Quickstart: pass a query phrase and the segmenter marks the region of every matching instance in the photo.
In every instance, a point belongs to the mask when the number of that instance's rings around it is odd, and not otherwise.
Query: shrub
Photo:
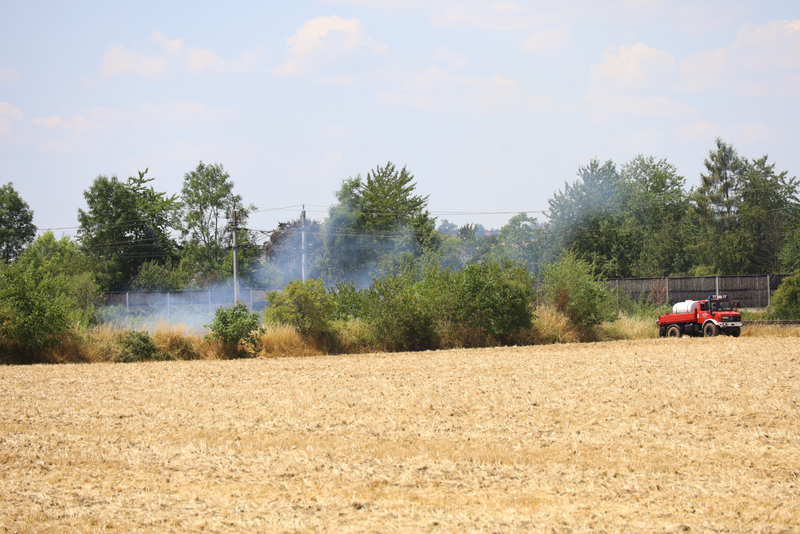
[[[241,356],[240,344],[248,345],[255,351],[257,350],[258,336],[263,333],[263,328],[259,327],[260,319],[258,313],[249,312],[245,303],[238,301],[231,307],[227,308],[221,307],[216,310],[214,319],[211,325],[206,325],[212,332],[206,337],[211,340],[218,340],[222,342],[226,351],[232,356]]]
[[[796,270],[790,277],[784,279],[772,297],[769,311],[771,318],[778,319],[796,319],[800,318],[800,270]]]
[[[309,337],[319,342],[325,340],[329,335],[330,330],[328,321],[334,307],[334,302],[327,293],[322,280],[308,280],[304,282],[300,280],[294,280],[281,292],[271,292],[266,295],[269,305],[265,313],[268,322],[288,325],[295,327],[302,336]]]
[[[410,263],[403,267],[398,274],[386,275],[374,280],[366,292],[365,319],[372,337],[386,350],[395,351],[422,350],[432,348],[436,337],[429,301],[425,301],[417,284],[416,264]]]
[[[527,270],[509,261],[490,260],[485,262],[469,264],[455,275],[459,292],[455,300],[459,306],[457,317],[466,326],[479,329],[503,342],[507,342],[511,334],[525,328],[530,328],[533,316],[532,307],[532,293],[533,283]]]
[[[566,315],[573,324],[583,326],[595,326],[607,319],[611,318],[611,300],[609,291],[601,279],[593,274],[592,264],[578,258],[576,254],[570,251],[564,253],[558,261],[545,267],[544,271],[543,294],[544,300]]]
[[[119,336],[117,343],[120,349],[119,356],[119,361],[125,363],[156,360],[163,359],[156,345],[147,331],[123,331]]]
[[[61,342],[63,334],[67,332],[69,325],[68,303],[64,295],[60,294],[52,279],[39,276],[39,272],[20,268],[17,264],[0,264],[0,353],[6,363],[35,363],[41,361],[45,351]]]

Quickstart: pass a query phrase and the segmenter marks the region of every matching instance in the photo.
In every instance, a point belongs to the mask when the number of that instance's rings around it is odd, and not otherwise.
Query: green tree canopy
[[[405,167],[398,171],[393,163],[389,162],[383,167],[378,166],[363,179],[360,175],[344,180],[340,189],[336,194],[337,204],[332,207],[322,229],[324,251],[319,263],[320,272],[329,280],[336,281],[355,279],[364,282],[373,277],[383,264],[390,263],[407,251],[417,255],[437,247],[441,238],[435,229],[435,218],[431,217],[426,209],[428,197],[414,194],[415,188],[414,178]]]
[[[11,262],[20,255],[25,245],[34,239],[36,235],[36,227],[33,223],[33,212],[27,204],[13,187],[13,183],[10,182],[0,188],[0,258],[5,262]]]
[[[84,193],[88,210],[78,209],[79,228],[78,235],[82,246],[87,254],[99,263],[101,285],[108,290],[118,290],[126,287],[145,261],[164,262],[176,254],[176,244],[170,235],[171,230],[179,228],[179,202],[175,196],[167,197],[165,192],[157,192],[149,184],[154,178],[145,178],[146,170],[135,177],[129,177],[125,183],[114,177],[99,175]]]
[[[194,170],[185,174],[181,195],[183,210],[183,235],[185,247],[183,257],[190,264],[196,284],[202,287],[218,282],[225,276],[222,271],[223,265],[232,247],[232,234],[233,212],[236,211],[237,227],[245,226],[250,214],[256,209],[254,205],[244,206],[241,195],[233,194],[234,183],[221,164],[206,164],[201,161]]]

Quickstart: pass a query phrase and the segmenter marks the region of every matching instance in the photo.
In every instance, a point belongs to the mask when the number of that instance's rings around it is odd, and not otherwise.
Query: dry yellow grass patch
[[[159,532],[301,532],[324,531],[371,532],[794,532],[800,516],[800,345],[792,338],[668,339],[396,354],[116,364],[0,367],[0,532],[112,531]]]
[[[260,336],[258,340],[259,356],[305,356],[320,355],[321,353],[314,347],[305,342],[302,337],[293,327],[285,325],[269,325],[266,329],[265,333]]]

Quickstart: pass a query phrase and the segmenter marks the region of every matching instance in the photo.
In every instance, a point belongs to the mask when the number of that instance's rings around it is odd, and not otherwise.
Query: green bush
[[[394,351],[424,350],[435,347],[436,332],[434,324],[430,298],[426,300],[417,283],[416,266],[412,261],[401,267],[400,272],[375,279],[366,291],[364,313],[371,335],[385,350]]]
[[[212,331],[206,337],[210,339],[218,339],[224,343],[228,352],[232,355],[242,355],[240,348],[241,344],[249,345],[255,352],[257,348],[257,340],[264,328],[259,326],[260,318],[258,313],[250,312],[245,303],[238,301],[231,307],[227,308],[221,307],[216,310],[212,325],[204,325]]]
[[[532,304],[533,283],[526,269],[509,261],[489,261],[470,264],[454,275],[459,293],[454,301],[458,303],[457,318],[469,327],[476,328],[502,342],[507,342],[510,336],[521,329],[531,327],[533,317]]]
[[[612,316],[611,307],[611,295],[603,281],[593,273],[592,265],[585,261],[578,258],[575,253],[569,251],[564,253],[558,261],[545,267],[542,298],[566,315],[573,324],[580,326],[596,326]]]
[[[68,301],[51,278],[43,278],[38,271],[23,269],[17,264],[0,264],[0,354],[5,363],[34,363],[42,361],[45,351],[60,343],[70,324]]]
[[[271,292],[266,295],[269,305],[265,313],[267,322],[284,324],[295,327],[302,336],[310,337],[318,341],[324,341],[328,338],[330,331],[329,321],[335,305],[333,299],[328,296],[323,280],[308,280],[304,282],[300,280],[294,280],[280,292]]]
[[[118,336],[117,343],[120,349],[119,356],[119,361],[125,363],[160,360],[164,359],[154,342],[147,331],[125,331]]]
[[[769,307],[769,314],[772,319],[800,319],[800,270],[797,270],[789,277],[783,280],[771,299],[771,304]]]

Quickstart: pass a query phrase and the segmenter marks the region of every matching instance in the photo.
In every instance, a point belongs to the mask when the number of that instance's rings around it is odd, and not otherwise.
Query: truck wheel
[[[719,328],[713,323],[708,322],[703,328],[703,333],[705,337],[713,337],[719,334]]]
[[[732,327],[734,328],[730,328],[730,332],[729,335],[733,337],[739,337],[741,333],[741,328],[739,327]]]
[[[666,337],[676,338],[680,338],[682,335],[681,331],[679,326],[675,325],[671,325],[667,330],[666,333]]]

